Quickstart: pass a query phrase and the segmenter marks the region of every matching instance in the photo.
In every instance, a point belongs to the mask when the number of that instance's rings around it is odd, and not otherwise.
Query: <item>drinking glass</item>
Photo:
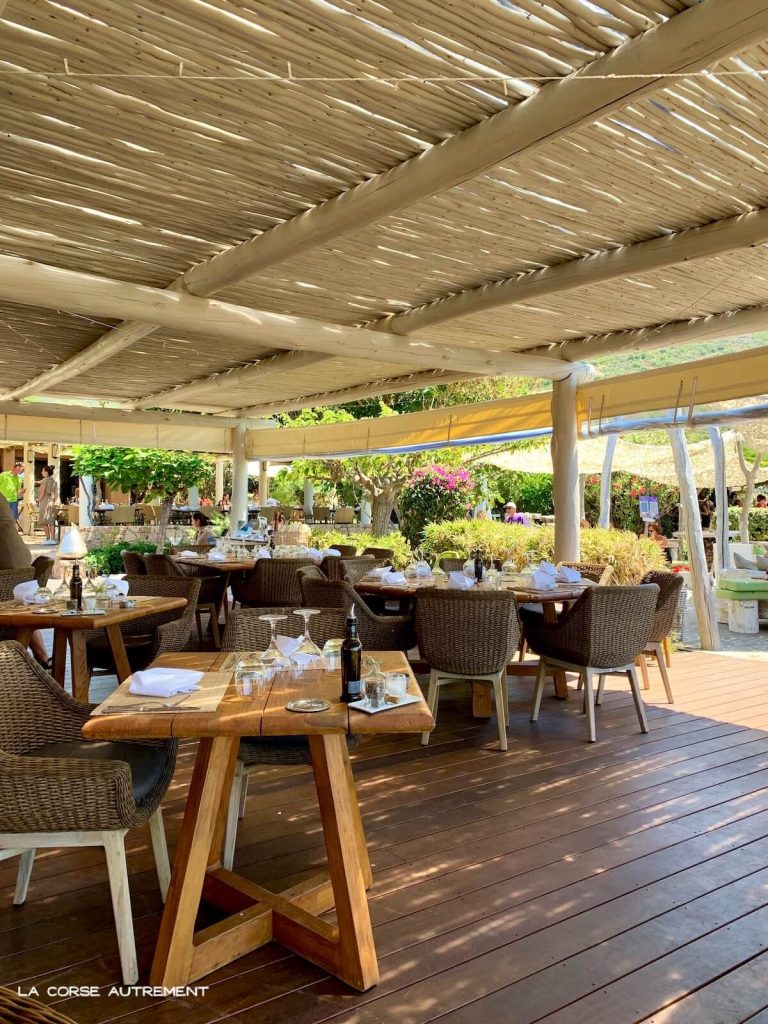
[[[318,658],[322,656],[322,651],[310,636],[310,620],[312,616],[320,614],[320,609],[306,608],[295,609],[293,614],[302,617],[304,621],[304,631],[300,639],[300,642],[295,654],[310,656],[314,658]]]
[[[270,670],[263,663],[260,656],[252,654],[244,654],[236,665],[234,676],[236,693],[241,697],[257,697],[265,691],[271,675]]]
[[[289,669],[291,666],[290,659],[281,652],[276,639],[276,626],[278,622],[284,621],[287,617],[286,615],[267,614],[258,616],[260,620],[268,622],[270,626],[271,635],[269,644],[267,648],[261,656],[261,662],[271,670],[272,674]]]
[[[389,672],[385,674],[386,686],[386,694],[394,699],[398,703],[406,697],[407,693],[408,676],[402,672]]]

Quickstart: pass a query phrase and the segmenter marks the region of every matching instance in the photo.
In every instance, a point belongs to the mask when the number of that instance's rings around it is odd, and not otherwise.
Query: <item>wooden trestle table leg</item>
[[[318,965],[361,992],[378,982],[378,970],[366,893],[371,883],[371,871],[344,734],[309,736],[316,787],[331,879],[313,877],[277,895],[219,866],[227,805],[238,749],[238,738],[222,737],[200,741],[150,980],[151,984],[172,987],[193,981],[273,940]],[[194,924],[201,897],[232,915],[195,934]],[[317,917],[336,906],[338,926]]]

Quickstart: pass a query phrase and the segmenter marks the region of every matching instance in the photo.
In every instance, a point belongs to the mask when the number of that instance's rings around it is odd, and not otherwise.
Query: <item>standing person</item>
[[[648,539],[653,540],[660,548],[666,557],[667,561],[671,561],[670,543],[669,540],[663,532],[659,523],[656,521],[650,523],[648,527]]]
[[[23,463],[16,463],[12,471],[5,471],[0,474],[0,493],[7,501],[18,531],[22,532],[18,523],[19,513],[19,503],[23,498],[25,491],[22,482],[24,471]]]
[[[43,543],[47,545],[55,545],[55,512],[58,495],[58,490],[54,476],[54,468],[51,464],[43,467],[41,480],[37,483],[37,500],[39,508],[39,521],[44,527],[46,539]]]

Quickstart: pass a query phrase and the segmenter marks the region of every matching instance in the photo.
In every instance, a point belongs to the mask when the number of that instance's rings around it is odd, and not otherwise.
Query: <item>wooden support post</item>
[[[215,460],[215,502],[217,505],[222,501],[224,493],[224,459],[220,457]]]
[[[719,577],[721,570],[730,568],[729,533],[729,515],[726,482],[725,451],[721,432],[719,427],[709,427],[708,432],[713,451],[715,478],[716,520],[716,563],[713,567],[716,577]]]
[[[233,430],[232,498],[230,522],[235,530],[239,522],[248,522],[248,469],[246,447],[246,430],[243,424],[238,423]]]
[[[269,462],[261,459],[259,473],[259,502],[262,507],[265,505],[269,497]]]
[[[305,517],[310,518],[312,517],[314,501],[314,485],[312,479],[305,479],[303,487],[303,504]]]
[[[608,435],[601,474],[600,491],[600,506],[598,526],[602,528],[611,528],[611,498],[612,466],[618,435]]]
[[[751,467],[747,462],[744,452],[743,439],[739,438],[737,442],[737,452],[741,468],[745,478],[745,486],[740,515],[740,542],[745,543],[750,543],[749,516],[749,511],[752,506],[754,496],[756,476],[761,463],[763,452],[757,450]]]
[[[577,386],[579,382],[579,374],[575,373],[564,379],[554,382],[551,406],[553,430],[551,444],[553,468],[553,497],[555,516],[555,561],[578,561],[580,556],[579,475],[578,466],[577,423]]]
[[[668,430],[677,474],[686,529],[686,536],[693,594],[701,645],[703,650],[720,650],[720,645],[716,611],[709,573],[707,568],[694,474],[683,429],[678,427]]]
[[[94,481],[92,476],[81,476],[79,479],[79,523],[80,527],[91,526],[93,522],[92,511],[93,513]]]

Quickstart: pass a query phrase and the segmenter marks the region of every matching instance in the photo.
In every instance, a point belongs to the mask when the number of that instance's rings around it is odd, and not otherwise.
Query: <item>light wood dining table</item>
[[[40,629],[53,629],[54,635],[52,676],[63,686],[65,679],[67,645],[70,649],[72,692],[77,701],[87,704],[90,676],[87,659],[86,632],[104,629],[111,651],[118,680],[122,682],[129,676],[131,671],[120,627],[123,623],[186,607],[187,601],[183,597],[136,596],[133,608],[111,608],[100,614],[83,611],[75,615],[62,615],[64,605],[55,603],[44,606],[22,605],[14,601],[0,602],[0,625],[16,629],[16,640],[27,648],[34,632]]]
[[[151,985],[179,987],[206,975],[272,940],[315,964],[361,992],[378,983],[378,968],[366,891],[372,883],[372,875],[345,735],[416,733],[433,730],[434,722],[404,655],[399,652],[370,652],[385,671],[400,671],[408,676],[408,692],[419,698],[415,702],[369,715],[340,702],[340,672],[311,672],[298,679],[280,675],[256,697],[238,697],[232,680],[216,711],[122,713],[91,717],[83,731],[91,739],[195,738],[199,743],[150,978]],[[303,881],[277,894],[221,866],[221,859],[228,802],[241,736],[307,736],[328,864],[328,874]],[[175,654],[159,657],[156,666],[193,668],[206,672],[220,672],[231,663],[232,654]],[[286,702],[302,696],[321,696],[331,701],[330,709],[317,713],[296,713],[286,709]],[[227,913],[223,920],[196,931],[196,917],[202,900]],[[336,924],[322,916],[335,908]]]

